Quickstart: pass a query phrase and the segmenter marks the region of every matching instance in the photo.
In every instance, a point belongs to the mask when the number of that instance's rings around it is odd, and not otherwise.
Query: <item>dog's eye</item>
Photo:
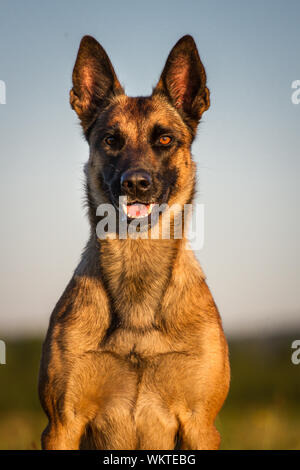
[[[115,144],[116,144],[117,140],[114,136],[107,136],[104,140],[107,145],[112,146]]]
[[[164,135],[160,137],[159,142],[161,145],[165,146],[169,145],[172,141],[172,137],[171,137],[167,135]]]

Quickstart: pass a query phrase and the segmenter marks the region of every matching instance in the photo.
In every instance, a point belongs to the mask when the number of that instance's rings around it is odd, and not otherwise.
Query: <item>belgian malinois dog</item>
[[[195,188],[195,166],[190,151],[199,120],[210,104],[205,71],[192,36],[185,36],[179,40],[170,53],[157,85],[149,97],[128,97],[124,92],[106,52],[94,38],[85,35],[81,42],[73,72],[73,86],[70,93],[71,106],[77,114],[90,149],[90,156],[85,168],[88,211],[91,228],[90,237],[77,269],[52,314],[41,360],[39,387],[40,399],[49,421],[42,435],[42,448],[47,449],[140,449],[147,450],[184,449],[219,449],[220,437],[214,423],[228,393],[229,374],[228,350],[219,314],[200,267],[192,251],[187,249],[187,235],[176,238],[172,229],[170,238],[122,238],[118,236],[100,239],[96,232],[98,205],[109,204],[130,223],[136,219],[147,220],[145,232],[154,204],[182,205],[191,203]],[[127,203],[121,208],[118,202],[120,196],[126,197]],[[174,230],[175,214],[171,220]]]

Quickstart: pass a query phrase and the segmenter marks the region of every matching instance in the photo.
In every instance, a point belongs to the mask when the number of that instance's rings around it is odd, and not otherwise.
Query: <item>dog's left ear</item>
[[[172,104],[192,128],[195,132],[198,123],[203,113],[208,109],[210,104],[209,95],[209,90],[206,86],[206,75],[204,67],[200,59],[196,45],[192,37],[187,34],[178,41],[171,51],[168,57],[159,81],[153,93],[162,92],[167,95]]]

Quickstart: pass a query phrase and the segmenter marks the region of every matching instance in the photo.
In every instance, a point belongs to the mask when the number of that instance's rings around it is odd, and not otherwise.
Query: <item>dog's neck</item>
[[[154,327],[159,322],[160,304],[163,295],[167,287],[181,240],[147,240],[143,239],[133,240],[129,238],[125,240],[105,240],[100,242],[100,266],[102,278],[106,289],[111,300],[113,313],[118,326],[131,329],[146,329]]]

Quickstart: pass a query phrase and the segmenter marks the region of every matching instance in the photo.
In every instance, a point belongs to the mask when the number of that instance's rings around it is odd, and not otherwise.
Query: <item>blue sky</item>
[[[68,102],[72,70],[81,37],[86,33],[95,36],[108,52],[120,80],[129,95],[149,94],[156,83],[170,49],[183,34],[192,34],[206,68],[211,96],[211,107],[204,117],[192,150],[198,165],[199,178],[197,201],[205,204],[205,243],[199,258],[221,313],[226,331],[230,334],[258,333],[300,326],[299,184],[300,176],[299,152],[300,106],[292,103],[292,82],[300,78],[299,46],[300,42],[300,4],[298,0],[232,1],[114,1],[32,1],[2,0],[0,4],[0,77],[7,85],[6,105],[0,105],[0,194],[1,198],[0,335],[44,332],[52,309],[72,274],[88,235],[88,225],[83,206],[83,178],[82,167],[88,156],[88,145],[83,141],[77,119]]]

